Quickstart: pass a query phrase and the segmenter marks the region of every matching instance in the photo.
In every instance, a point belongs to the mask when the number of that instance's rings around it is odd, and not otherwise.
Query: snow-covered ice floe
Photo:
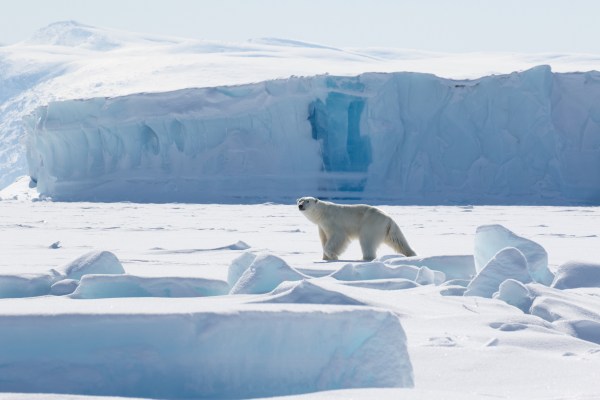
[[[531,215],[533,208],[488,209],[456,207],[390,207],[421,256],[411,257],[386,253],[372,262],[351,262],[361,249],[348,248],[349,261],[324,262],[315,260],[321,255],[318,235],[294,207],[274,204],[247,206],[203,205],[93,204],[8,201],[13,213],[4,208],[0,231],[8,233],[0,244],[3,257],[0,296],[9,298],[0,299],[0,391],[57,393],[165,398],[232,398],[267,397],[297,393],[323,398],[342,396],[367,399],[379,396],[383,398],[457,399],[496,396],[537,399],[595,394],[588,372],[600,365],[598,266],[592,262],[565,262],[571,254],[585,255],[577,243],[593,243],[595,210],[587,208],[550,208],[520,224],[520,214]],[[582,237],[548,268],[556,277],[548,284],[537,283],[531,263],[544,258],[546,243],[564,243],[561,231],[548,228],[557,216],[575,222]],[[471,225],[479,220],[503,221],[510,213],[515,233],[500,225]],[[10,253],[14,242],[29,249],[38,263],[32,266],[30,254]],[[91,244],[109,249],[85,252]],[[491,384],[490,375],[510,385]],[[482,259],[483,268],[476,268],[476,258]],[[22,207],[20,217],[12,215]],[[542,373],[547,379],[535,380]]]
[[[112,302],[95,303],[71,302],[62,298],[17,304],[13,310],[0,314],[0,387],[2,391],[132,396],[158,398],[241,398],[290,394],[344,388],[377,387],[413,387],[413,372],[406,346],[406,337],[397,315],[385,310],[363,307],[281,304],[231,305],[206,307],[203,303],[177,300],[176,311],[160,312],[164,304],[150,301],[120,300],[119,311],[114,311]],[[40,319],[39,313],[47,307],[54,307],[55,312]]]
[[[53,102],[36,110],[28,120],[27,151],[28,170],[41,195],[58,200],[76,201],[207,202],[234,202],[289,201],[305,194],[408,204],[500,203],[505,204],[597,204],[600,198],[600,175],[587,172],[600,170],[600,151],[597,146],[597,102],[600,97],[600,73],[553,73],[547,65],[525,71],[471,80],[452,80],[421,73],[367,73],[352,77],[324,75],[273,80],[245,85],[190,89],[161,93],[143,93],[119,97]]]

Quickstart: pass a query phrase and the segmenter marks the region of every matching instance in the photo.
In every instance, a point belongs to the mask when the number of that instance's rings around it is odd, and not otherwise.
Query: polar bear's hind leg
[[[340,234],[334,234],[328,237],[325,245],[323,248],[323,260],[337,260],[340,254],[344,251],[348,244],[348,239],[344,235]]]
[[[381,234],[373,232],[368,229],[362,229],[359,235],[359,241],[361,248],[363,256],[363,261],[371,261],[376,258],[376,253],[378,248],[383,241],[385,236],[382,231]]]

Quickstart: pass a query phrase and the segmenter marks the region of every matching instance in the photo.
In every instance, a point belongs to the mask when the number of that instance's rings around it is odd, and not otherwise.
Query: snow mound
[[[445,285],[440,291],[440,295],[445,296],[464,296],[464,292],[465,293],[467,288],[463,286],[457,285]]]
[[[528,239],[519,236],[501,225],[485,225],[477,227],[475,238],[475,247],[474,254],[476,271],[480,272],[497,253],[501,250],[508,247],[513,247],[519,250],[526,259],[530,276],[534,281],[549,286],[552,282],[554,277],[548,268],[548,256],[546,250],[539,244]]]
[[[177,249],[173,249],[165,250],[167,249],[158,248],[152,249],[162,254],[188,254],[206,252],[214,251],[231,250],[248,250],[251,246],[246,243],[242,241],[238,241],[228,245],[210,248],[197,248]]]
[[[358,263],[354,264],[350,263],[345,265],[335,272],[330,275],[333,278],[345,281],[359,281],[381,279],[403,278],[415,281],[419,273],[419,269],[420,268],[408,265],[387,265],[382,262],[374,261],[372,262]]]
[[[65,279],[58,281],[53,284],[50,289],[50,294],[58,296],[68,295],[74,292],[77,288],[79,284],[79,280],[73,279]]]
[[[116,255],[109,251],[93,251],[83,255],[75,260],[62,267],[61,270],[68,279],[81,279],[82,276],[89,274],[124,274],[125,271],[121,263],[116,256]]]
[[[227,283],[222,281],[200,278],[176,277],[143,277],[125,274],[117,275],[99,275],[87,274],[82,277],[80,282],[71,297],[81,299],[132,297],[199,297],[225,295],[229,290]]]
[[[593,296],[583,296],[579,294],[577,289],[562,290],[534,284],[528,284],[527,286],[534,300],[530,310],[530,313],[550,322],[562,320],[583,320],[591,318],[600,322],[600,292],[596,291]]]
[[[400,278],[394,278],[390,279],[377,279],[371,280],[345,281],[339,282],[342,284],[348,286],[352,286],[372,289],[383,290],[399,290],[408,289],[420,286],[419,284],[412,280]]]
[[[256,38],[248,40],[251,43],[272,45],[275,46],[308,48],[325,49],[339,51],[343,51],[343,50],[336,48],[319,44],[289,39],[280,38],[272,37],[264,37],[260,38]]]
[[[514,279],[525,284],[532,281],[528,271],[527,265],[527,261],[522,253],[517,248],[509,247],[499,251],[481,270],[474,279],[470,282],[464,295],[467,296],[478,296],[491,298],[494,293],[498,291],[500,284],[507,279]]]
[[[109,36],[107,30],[105,30],[82,24],[75,21],[61,21],[49,25],[37,31],[27,43],[37,45],[46,45],[76,47],[92,50],[101,51],[112,50],[120,46],[119,42]]]
[[[573,329],[575,336],[583,340],[598,344],[600,344],[600,321],[595,321],[587,319],[582,320],[569,321],[569,326]]]
[[[358,263],[350,263],[345,265],[333,273],[328,276],[341,281],[367,281],[378,280],[378,281],[399,279],[413,281],[418,286],[432,284],[439,285],[447,279],[444,273],[424,266],[418,267],[411,265],[393,265],[394,262],[399,262],[410,263],[410,258],[404,257],[398,258],[386,258],[385,262],[377,261]],[[378,285],[391,287],[395,286],[405,288],[407,284],[398,282],[386,284],[382,282],[377,284],[367,285],[373,287]],[[354,286],[359,286],[362,284],[358,284]]]
[[[35,185],[28,176],[24,176],[17,178],[13,184],[9,185],[0,191],[0,201],[12,200],[16,200],[35,201],[39,200],[39,194],[35,188]]]
[[[221,310],[213,308],[161,314],[152,311],[153,303],[128,313],[106,311],[94,314],[60,310],[43,318],[33,315],[0,315],[0,340],[3,350],[0,354],[0,375],[2,379],[2,390],[7,392],[58,393],[155,398],[235,398],[266,397],[335,389],[369,387],[413,387],[413,374],[404,332],[397,316],[390,312],[369,307],[327,306],[269,304],[247,305]]]
[[[574,261],[571,261],[559,266],[551,286],[558,289],[566,289],[582,287],[600,287],[600,264]]]
[[[424,266],[419,269],[415,282],[421,285],[427,285],[432,284],[439,285],[446,281],[446,277],[443,272],[429,269],[429,268]]]
[[[21,44],[25,46],[59,46],[71,48],[71,54],[79,54],[85,57],[89,55],[89,51],[102,52],[126,48],[144,47],[146,51],[153,51],[152,47],[158,47],[168,45],[175,51],[183,51],[191,45],[184,39],[148,34],[143,34],[87,25],[74,21],[58,21],[38,30],[30,39]],[[199,41],[197,46],[204,44],[208,45],[209,42]],[[57,52],[51,48],[48,52]],[[81,53],[76,52],[83,49]]]
[[[523,312],[528,313],[533,300],[533,299],[526,285],[519,281],[514,279],[507,279],[500,284],[498,292],[494,293],[493,298],[501,300],[509,304],[522,310]]]
[[[252,262],[239,278],[230,290],[230,294],[256,294],[267,293],[275,289],[281,283],[285,281],[296,281],[310,278],[290,266],[282,259],[276,256],[269,254],[258,254]]]
[[[56,275],[48,274],[21,274],[19,275],[0,275],[0,298],[12,298],[25,297],[40,296],[49,294],[51,286],[57,279]]]
[[[501,283],[498,292],[493,295],[494,298],[501,300],[520,309],[525,313],[538,317],[548,322],[556,330],[589,342],[600,344],[600,288],[589,288],[587,292],[580,292],[583,288],[562,290],[535,283],[524,284],[518,280],[508,279]]]
[[[300,281],[286,282],[281,283],[278,287],[271,292],[268,299],[261,302],[270,303],[297,303],[320,304],[358,305],[364,305],[365,304],[344,294],[320,285],[316,279],[304,279]]]
[[[251,246],[245,242],[240,240],[230,245],[224,246],[221,248],[218,249],[227,250],[246,250],[250,248]]]
[[[257,257],[255,253],[249,252],[245,252],[233,260],[230,264],[228,268],[228,274],[227,281],[231,289],[248,268],[254,261]]]
[[[530,284],[526,286],[534,297],[529,313],[550,322],[559,330],[578,338],[598,344],[600,344],[600,291],[594,289],[593,295],[583,296],[577,292],[578,289],[561,290],[553,288],[549,288],[541,285]]]
[[[473,255],[442,255],[438,256],[418,257],[401,257],[397,258],[389,257],[385,259],[384,263],[391,265],[399,265],[397,264],[412,265],[418,267],[426,266],[430,269],[443,272],[445,275],[446,279],[472,279],[476,273]]]

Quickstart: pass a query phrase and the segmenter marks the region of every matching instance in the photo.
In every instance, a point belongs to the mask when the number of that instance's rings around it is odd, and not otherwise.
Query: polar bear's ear
[[[317,198],[313,199],[315,200],[315,203],[319,202],[319,199]]]

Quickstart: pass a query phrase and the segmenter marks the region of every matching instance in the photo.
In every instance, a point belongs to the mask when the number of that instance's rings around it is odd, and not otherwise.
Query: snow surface
[[[592,282],[597,270],[599,208],[586,207],[381,207],[398,222],[420,257],[395,256],[388,247],[380,247],[378,260],[362,263],[359,245],[353,242],[342,261],[320,262],[320,244],[315,227],[291,205],[213,205],[100,203],[61,203],[6,199],[0,208],[0,269],[3,286],[14,288],[0,300],[0,392],[31,392],[173,398],[244,398],[306,393],[298,398],[466,399],[471,398],[542,399],[554,398],[587,399],[600,395],[596,372],[600,366],[600,286],[560,288],[534,283],[526,276],[514,276],[499,283],[493,296],[462,296],[466,286],[485,274],[487,267],[476,273],[474,261],[478,226],[509,226],[513,235],[536,242],[547,251],[549,269],[558,276],[569,276]],[[125,273],[99,274],[92,269],[78,280],[67,278],[68,265],[87,266],[101,254],[114,254]],[[258,282],[244,294],[226,294],[239,282]],[[195,291],[210,284],[221,292]],[[29,286],[13,284],[18,279],[29,281]],[[35,398],[11,393],[10,398]],[[262,273],[243,276],[254,268]],[[48,246],[60,240],[58,249]]]

